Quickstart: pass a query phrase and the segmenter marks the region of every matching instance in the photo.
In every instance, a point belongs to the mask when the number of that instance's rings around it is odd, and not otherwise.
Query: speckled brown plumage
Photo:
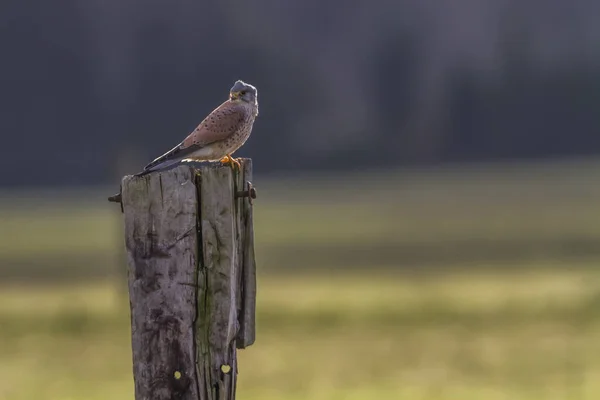
[[[230,98],[213,111],[178,145],[146,166],[142,174],[165,168],[186,159],[195,160],[221,160],[228,163],[237,164],[230,156],[245,143],[251,134],[254,121],[258,113],[257,91],[255,87],[238,80],[230,90]]]

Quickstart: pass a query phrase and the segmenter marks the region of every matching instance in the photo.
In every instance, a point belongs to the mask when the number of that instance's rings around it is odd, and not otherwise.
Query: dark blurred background
[[[57,1],[0,1],[0,353],[0,399],[133,399],[125,257],[120,209],[105,199],[117,190],[122,175],[134,173],[184,138],[213,109],[225,100],[234,81],[240,78],[258,87],[260,111],[251,139],[234,155],[253,158],[258,197],[254,211],[259,280],[258,343],[240,353],[239,395],[246,399],[276,400],[467,399],[594,399],[600,397],[600,279],[600,186],[600,2],[589,0],[510,0],[238,1],[205,2],[186,0]]]
[[[258,86],[261,112],[253,138],[239,154],[254,157],[259,172],[433,164],[496,159],[535,158],[597,154],[600,150],[600,120],[597,109],[600,93],[600,27],[597,23],[600,3],[592,0],[542,1],[491,0],[342,2],[338,1],[197,1],[127,0],[118,2],[66,0],[59,2],[33,1],[3,2],[0,20],[2,57],[0,107],[0,129],[4,136],[0,164],[1,186],[107,183],[113,179],[115,162],[135,154],[132,172],[176,143],[227,96],[228,89],[237,78]],[[37,174],[39,163],[25,161],[33,159],[43,160],[45,175]]]

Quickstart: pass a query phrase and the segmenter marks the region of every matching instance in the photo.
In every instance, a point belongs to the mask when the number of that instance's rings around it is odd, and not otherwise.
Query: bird
[[[229,98],[209,114],[183,141],[167,152],[146,165],[143,170],[137,176],[144,175],[155,171],[162,170],[185,160],[202,161],[220,161],[225,165],[229,164],[234,168],[241,168],[238,160],[232,158],[231,155],[245,143],[251,134],[255,119],[258,115],[258,96],[256,87],[238,79],[229,91]]]

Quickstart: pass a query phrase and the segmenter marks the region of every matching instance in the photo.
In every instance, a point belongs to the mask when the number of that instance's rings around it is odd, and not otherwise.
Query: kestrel
[[[258,113],[257,88],[238,79],[230,90],[229,99],[214,110],[180,143],[172,149],[147,165],[139,175],[143,175],[158,170],[166,168],[184,160],[206,161],[219,160],[225,164],[240,167],[239,162],[230,156],[243,145],[250,136],[255,119]]]

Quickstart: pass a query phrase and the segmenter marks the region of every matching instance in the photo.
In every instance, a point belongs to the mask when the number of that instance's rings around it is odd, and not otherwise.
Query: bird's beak
[[[231,91],[230,96],[232,100],[236,100],[236,99],[240,98],[240,92],[232,92]]]

